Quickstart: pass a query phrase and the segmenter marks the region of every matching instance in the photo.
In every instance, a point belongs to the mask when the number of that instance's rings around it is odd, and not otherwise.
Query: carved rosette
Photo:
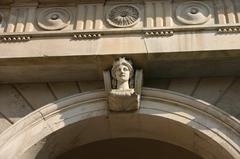
[[[46,9],[41,12],[40,13],[37,18],[37,23],[39,27],[45,30],[60,30],[66,27],[70,24],[72,18],[72,14],[71,13],[68,9],[64,8],[50,8]]]
[[[132,5],[117,5],[119,6],[114,6],[114,7],[110,9],[107,15],[107,22],[111,25],[115,27],[129,27],[133,26],[138,23],[140,17],[140,13],[138,8]]]
[[[177,7],[176,12],[176,17],[178,21],[184,24],[193,25],[203,24],[207,22],[210,19],[211,15],[210,9],[206,3],[197,1],[191,1],[183,3]]]

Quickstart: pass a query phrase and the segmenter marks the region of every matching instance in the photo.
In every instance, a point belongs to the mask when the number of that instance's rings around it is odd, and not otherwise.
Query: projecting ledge
[[[15,34],[5,34],[5,41],[1,40],[0,47],[1,51],[0,58],[25,58],[34,57],[71,56],[94,55],[108,55],[131,54],[145,54],[160,53],[183,52],[221,51],[226,50],[240,50],[239,40],[240,38],[240,34],[237,33],[221,34],[211,31],[195,31],[175,32],[172,36],[170,31],[164,31],[168,33],[168,37],[166,34],[157,36],[157,33],[161,34],[162,31],[151,30],[143,34],[133,33],[135,34],[109,34],[94,32],[90,33],[84,32],[71,34],[71,36],[61,32],[62,36],[53,36],[49,37],[39,33],[33,38],[31,34],[24,34],[13,36]]]

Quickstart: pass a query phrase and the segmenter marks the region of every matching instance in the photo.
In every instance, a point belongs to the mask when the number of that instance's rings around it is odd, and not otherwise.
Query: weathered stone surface
[[[6,129],[10,126],[12,125],[5,117],[0,114],[0,134]]]
[[[172,79],[171,81],[168,89],[172,91],[173,91],[185,94],[185,95],[189,95],[191,96],[197,85],[199,80],[198,78],[178,78],[176,79]]]
[[[120,94],[121,95],[115,94],[111,92],[109,95],[108,104],[109,102],[109,110],[112,111],[119,111],[117,112],[124,111],[131,111],[138,110],[140,106],[140,95],[135,94],[135,93],[130,95],[126,95]]]
[[[0,85],[0,112],[6,116],[7,118],[13,122],[15,122],[26,115],[33,111],[31,108],[21,95],[10,85]]]
[[[104,84],[102,80],[100,81],[82,81],[78,82],[78,84],[80,88],[81,92],[91,91],[95,90],[102,89],[104,88]]]
[[[238,117],[239,119],[240,115],[240,100],[239,96],[240,92],[240,81],[239,79],[235,81],[228,90],[226,90],[225,94],[223,96],[216,105],[223,110],[229,113],[234,116]]]
[[[170,83],[170,79],[151,79],[144,81],[144,86],[152,88],[167,89],[168,89]]]
[[[37,109],[47,104],[56,100],[56,99],[49,88],[48,88],[47,84],[17,84],[16,87],[20,90],[22,94],[35,109]]]
[[[76,82],[58,82],[56,83],[50,83],[50,87],[51,87],[54,93],[58,99],[69,96],[75,94],[79,93],[78,83]]]
[[[198,86],[192,96],[199,99],[215,104],[222,96],[225,92],[227,88],[231,85],[234,79],[233,77],[228,77],[230,78],[206,78],[201,80]]]

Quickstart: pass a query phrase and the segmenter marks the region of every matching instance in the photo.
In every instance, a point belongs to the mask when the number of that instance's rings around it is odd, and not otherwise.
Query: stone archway
[[[153,139],[179,146],[193,152],[205,159],[221,158],[236,159],[240,157],[240,125],[239,121],[211,105],[202,101],[173,92],[155,89],[144,88],[142,94],[141,109],[135,112],[125,113],[108,113],[107,94],[103,91],[99,91],[88,93],[79,94],[65,98],[54,103],[51,103],[37,110],[23,118],[4,132],[0,137],[0,158],[9,159],[20,159],[22,155],[28,153],[34,145],[40,142],[48,136],[66,128],[71,125],[77,123],[83,126],[79,138],[73,146],[77,146],[82,145],[96,141],[125,137],[143,138],[148,139]],[[54,152],[53,158],[67,150],[63,147],[59,145]],[[67,145],[72,138],[67,138],[61,141],[70,149],[75,148]],[[70,132],[69,136],[74,136],[74,132]]]

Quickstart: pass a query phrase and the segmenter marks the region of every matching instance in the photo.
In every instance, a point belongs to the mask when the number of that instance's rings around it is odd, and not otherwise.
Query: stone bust
[[[132,85],[132,81],[131,83],[134,74],[134,70],[131,61],[127,60],[124,58],[121,57],[114,61],[112,69],[111,68],[112,82],[113,88],[111,92],[116,94],[129,95],[133,93],[134,91],[134,89],[130,88],[130,85]]]
[[[140,105],[140,100],[142,84],[142,70],[134,70],[134,68],[132,62],[123,57],[120,57],[114,61],[111,69],[103,72],[104,79],[105,89],[108,93],[108,97],[109,109],[111,111],[134,111],[139,109]]]

